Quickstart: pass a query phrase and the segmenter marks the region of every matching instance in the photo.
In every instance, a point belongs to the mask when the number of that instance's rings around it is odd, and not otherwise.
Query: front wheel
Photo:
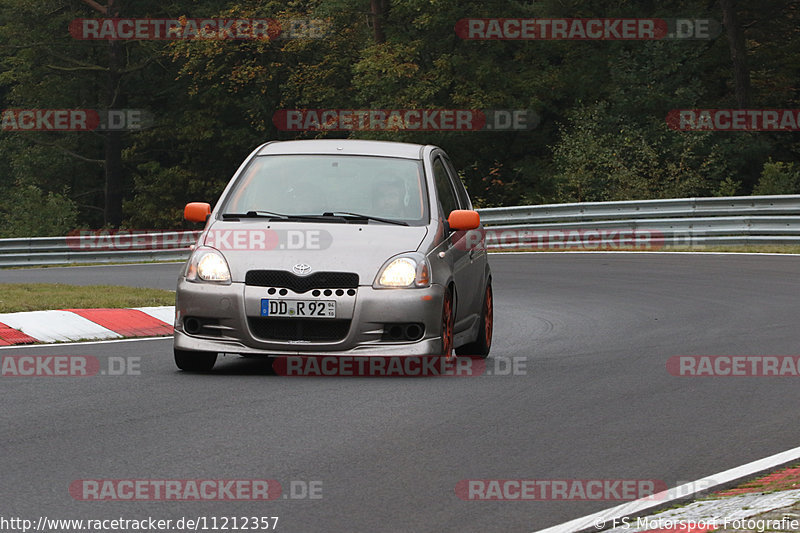
[[[493,326],[493,298],[491,282],[487,286],[485,291],[478,334],[474,342],[461,346],[455,350],[458,355],[471,356],[477,356],[485,359],[489,354],[492,342]]]
[[[217,352],[203,352],[174,349],[174,356],[175,362],[178,368],[185,371],[210,371],[216,362],[217,356]]]
[[[440,354],[448,361],[453,357],[454,334],[455,316],[452,291],[448,289],[445,293],[444,297],[442,313],[441,340],[442,339]]]

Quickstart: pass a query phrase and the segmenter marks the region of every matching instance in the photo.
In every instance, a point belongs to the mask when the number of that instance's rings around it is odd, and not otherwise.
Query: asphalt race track
[[[675,355],[799,355],[800,257],[630,254],[530,254],[492,256],[496,318],[494,358],[524,358],[527,374],[462,378],[290,378],[273,375],[265,360],[225,357],[210,374],[183,374],[172,364],[171,339],[2,349],[0,355],[59,354],[96,356],[103,367],[109,358],[140,358],[141,374],[79,378],[0,378],[0,458],[2,515],[30,518],[148,518],[279,516],[279,532],[443,532],[530,532],[613,506],[619,502],[536,501],[522,502],[461,501],[453,491],[465,479],[653,479],[675,486],[798,446],[800,429],[796,421],[800,392],[795,377],[684,378],[668,375],[666,361]],[[69,493],[70,482],[85,479],[254,479],[277,479],[288,493],[291,482],[322,482],[321,498],[256,502],[77,502]],[[178,264],[0,271],[0,282],[116,283],[174,289]]]

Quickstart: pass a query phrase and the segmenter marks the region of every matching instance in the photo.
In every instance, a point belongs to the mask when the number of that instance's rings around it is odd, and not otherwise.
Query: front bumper
[[[311,291],[299,294],[287,289],[286,295],[268,295],[266,287],[247,286],[241,282],[224,285],[189,282],[181,278],[176,291],[176,317],[174,339],[174,348],[183,350],[234,353],[246,355],[286,356],[295,355],[390,356],[413,355],[437,355],[441,345],[441,314],[444,289],[439,285],[418,289],[375,289],[371,286],[359,286],[354,295],[313,296]],[[337,318],[351,321],[346,334],[342,339],[327,341],[303,341],[270,339],[257,337],[248,319],[260,319],[261,298],[277,299],[336,300]],[[419,341],[386,341],[384,334],[384,325],[393,323],[416,323],[424,325],[424,334]],[[187,317],[195,317],[212,322],[214,329],[191,334],[185,330],[183,320]],[[323,321],[330,319],[308,319]]]

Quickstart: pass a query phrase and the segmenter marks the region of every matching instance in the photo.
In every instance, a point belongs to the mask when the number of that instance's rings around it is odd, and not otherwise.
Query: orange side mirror
[[[480,216],[478,212],[473,210],[453,210],[448,217],[448,223],[451,229],[451,230],[462,231],[467,231],[475,229],[480,226]]]
[[[208,217],[211,213],[211,208],[209,203],[193,202],[186,205],[184,211],[184,217],[187,221],[205,223]]]

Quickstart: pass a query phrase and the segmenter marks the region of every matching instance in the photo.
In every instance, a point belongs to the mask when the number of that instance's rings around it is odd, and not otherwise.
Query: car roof
[[[322,139],[318,140],[296,140],[271,142],[265,145],[259,150],[257,155],[323,154],[380,156],[413,159],[417,160],[422,159],[423,145],[397,142],[345,139]]]

